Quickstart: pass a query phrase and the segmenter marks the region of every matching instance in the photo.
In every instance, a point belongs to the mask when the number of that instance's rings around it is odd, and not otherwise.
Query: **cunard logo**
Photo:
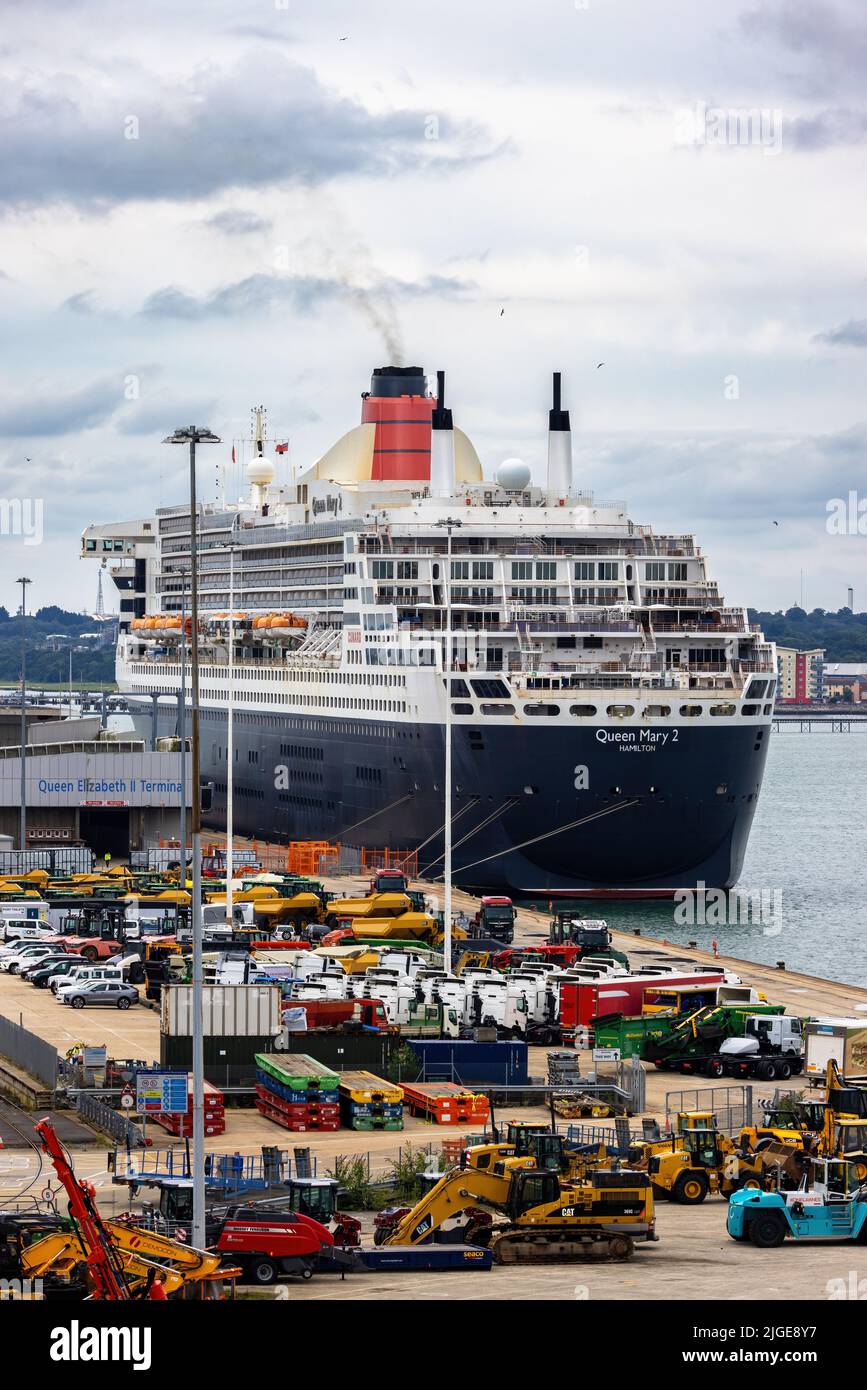
[[[312,502],[313,515],[330,514],[335,515],[343,510],[342,495],[339,494],[335,496],[328,495],[324,498],[314,498]]]

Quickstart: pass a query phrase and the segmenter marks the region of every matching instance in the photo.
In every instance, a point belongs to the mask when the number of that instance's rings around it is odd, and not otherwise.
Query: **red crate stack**
[[[204,1136],[222,1135],[225,1131],[225,1113],[223,1092],[205,1080],[204,1085]],[[160,1114],[153,1117],[155,1122],[175,1137],[192,1137],[193,1116],[192,1111],[192,1083],[191,1078],[188,1083],[188,1098],[187,1111],[183,1114]]]

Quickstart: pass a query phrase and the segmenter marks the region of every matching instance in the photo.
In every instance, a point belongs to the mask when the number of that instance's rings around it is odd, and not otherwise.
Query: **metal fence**
[[[33,869],[43,869],[53,875],[76,872],[90,872],[94,865],[94,852],[85,846],[67,846],[47,849],[9,850],[0,851],[0,875],[6,876],[26,872]]]
[[[128,1148],[139,1148],[144,1147],[145,1142],[141,1127],[120,1112],[114,1110],[91,1094],[80,1093],[75,1096],[76,1108],[80,1116],[89,1123],[98,1127],[113,1137],[117,1142]]]
[[[0,1053],[10,1061],[46,1084],[51,1090],[55,1089],[58,1059],[56,1049],[40,1037],[0,1015]]]
[[[753,1122],[753,1087],[749,1085],[732,1085],[699,1088],[666,1093],[666,1123],[673,1129],[673,1120],[680,1111],[710,1111],[716,1114],[719,1129],[730,1136]]]

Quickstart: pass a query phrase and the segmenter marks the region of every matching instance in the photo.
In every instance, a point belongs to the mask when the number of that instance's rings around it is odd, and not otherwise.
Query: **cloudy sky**
[[[44,498],[44,544],[0,533],[0,602],[13,607],[17,574],[32,574],[31,601],[93,607],[97,572],[76,556],[83,525],[148,514],[183,497],[183,460],[159,441],[177,423],[209,423],[228,443],[202,464],[203,490],[212,495],[217,463],[248,430],[250,406],[267,404],[272,435],[290,440],[292,463],[304,467],[355,422],[372,367],[394,358],[448,371],[455,418],[475,441],[487,473],[516,453],[542,473],[550,371],[562,370],[585,483],[603,498],[627,498],[634,518],[661,530],[695,530],[730,600],[773,608],[799,601],[803,570],[807,606],[842,607],[850,582],[867,608],[867,537],[828,535],[827,501],[866,490],[867,248],[867,12],[861,0],[745,0],[718,7],[687,0],[438,0],[437,5],[377,0],[31,0],[25,8],[6,0],[0,49],[0,276],[4,358],[0,389],[0,498]]]

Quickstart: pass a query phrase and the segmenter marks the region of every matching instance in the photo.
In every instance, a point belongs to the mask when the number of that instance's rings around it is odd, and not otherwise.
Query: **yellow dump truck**
[[[323,921],[324,911],[321,898],[315,893],[308,891],[295,891],[282,885],[264,884],[252,884],[247,887],[233,893],[233,902],[238,903],[252,902],[254,906],[254,917],[255,925],[266,930],[276,926],[290,926],[298,932],[312,924]],[[225,891],[206,895],[210,903],[226,903]]]
[[[371,894],[367,897],[335,899],[328,904],[326,922],[333,929],[351,919],[375,920],[390,917],[399,917],[410,912],[413,906],[409,897],[404,893],[386,892]]]

